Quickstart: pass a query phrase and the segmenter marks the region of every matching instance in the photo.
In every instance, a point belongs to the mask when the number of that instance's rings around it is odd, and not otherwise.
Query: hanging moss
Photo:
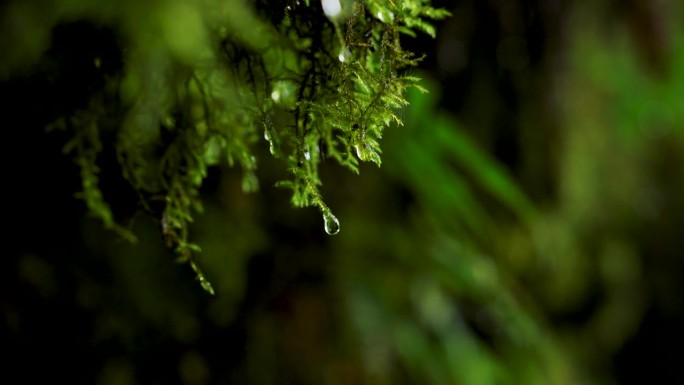
[[[408,104],[403,95],[408,87],[419,87],[417,78],[406,75],[405,69],[416,65],[420,58],[401,48],[401,37],[421,31],[435,36],[429,20],[447,17],[447,11],[432,8],[426,0],[398,1],[258,1],[253,7],[236,0],[225,2],[170,2],[136,10],[152,17],[149,27],[114,24],[128,40],[122,73],[109,79],[127,110],[122,125],[115,129],[115,150],[123,176],[138,193],[143,207],[162,206],[161,210],[148,210],[158,218],[167,245],[175,250],[180,261],[189,263],[205,290],[214,293],[194,257],[201,249],[189,240],[188,231],[194,213],[202,210],[199,191],[210,167],[222,163],[239,166],[243,173],[242,189],[247,193],[259,188],[257,173],[259,161],[254,150],[265,139],[272,155],[283,164],[283,179],[276,185],[291,190],[294,207],[314,206],[320,210],[327,234],[338,233],[340,225],[320,192],[319,164],[334,161],[358,174],[360,161],[381,164],[381,140],[384,128],[402,123],[395,111]],[[74,138],[65,148],[80,166],[83,183],[81,198],[105,226],[134,241],[134,234],[117,223],[98,186],[99,177],[98,156],[102,149],[100,123],[105,116],[106,104],[94,102],[87,109],[62,120],[60,126],[72,132]],[[95,6],[85,15],[100,15]]]

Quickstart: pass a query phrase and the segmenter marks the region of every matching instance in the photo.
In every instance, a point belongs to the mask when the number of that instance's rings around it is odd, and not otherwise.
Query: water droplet
[[[378,11],[377,15],[376,15],[378,19],[382,22],[390,23],[394,21],[393,20],[394,16],[392,12],[388,10],[383,10],[385,11]]]
[[[341,4],[339,0],[321,0],[323,10],[325,14],[328,18],[336,18],[341,12]]]
[[[270,96],[274,102],[279,104],[290,105],[296,101],[294,95],[296,87],[294,83],[288,80],[281,80],[275,82]]]
[[[310,152],[308,150],[304,152],[304,156],[307,161],[309,161],[311,158]]]
[[[324,221],[324,225],[326,233],[330,235],[334,235],[338,233],[340,229],[340,225],[338,220],[332,213],[328,211],[329,212],[324,212],[323,217]]]
[[[274,143],[270,136],[268,132],[268,130],[264,130],[264,138],[269,144],[269,150],[272,155],[275,155],[276,152]]]
[[[348,61],[351,57],[351,52],[345,47],[343,47],[340,51],[338,57],[339,61],[344,63],[344,62]]]
[[[362,161],[370,161],[375,163],[379,166],[381,162],[380,155],[376,151],[369,147],[364,144],[360,144],[355,146],[357,157]]]

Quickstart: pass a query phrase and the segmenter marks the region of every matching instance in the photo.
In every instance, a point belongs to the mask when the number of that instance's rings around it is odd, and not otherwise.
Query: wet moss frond
[[[258,187],[256,147],[266,141],[272,155],[282,163],[284,174],[277,186],[291,190],[293,206],[315,206],[323,213],[327,229],[337,233],[339,226],[319,189],[322,183],[318,170],[322,162],[335,162],[358,174],[360,161],[381,164],[381,139],[385,128],[402,123],[396,111],[408,104],[404,96],[407,87],[418,87],[419,78],[406,75],[406,69],[416,65],[421,58],[402,48],[400,35],[422,32],[435,36],[430,21],[448,16],[448,12],[430,7],[427,0],[386,0],[342,1],[340,14],[326,15],[320,1],[258,1],[254,6],[235,0],[226,5],[216,2],[185,2],[180,9],[157,9],[163,15],[169,14],[192,32],[188,37],[167,29],[167,19],[162,20],[160,30],[166,39],[150,42],[150,36],[129,30],[132,37],[124,61],[123,75],[117,81],[122,105],[127,106],[125,118],[116,132],[115,152],[123,175],[140,196],[143,206],[154,200],[164,203],[157,215],[167,245],[175,250],[181,261],[189,263],[204,288],[213,291],[194,258],[200,248],[189,240],[188,230],[194,214],[202,209],[199,191],[210,167],[221,163],[242,168],[244,192],[255,191]],[[73,116],[68,120],[75,137],[67,146],[81,168],[83,184],[82,198],[92,213],[101,219],[106,226],[133,240],[133,235],[117,224],[98,187],[98,154],[102,147],[97,110],[91,109],[82,116]]]

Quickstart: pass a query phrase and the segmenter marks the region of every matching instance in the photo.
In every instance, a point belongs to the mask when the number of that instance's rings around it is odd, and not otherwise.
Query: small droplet
[[[355,146],[357,157],[362,161],[370,161],[376,163],[379,167],[381,160],[380,155],[376,151],[369,147],[364,144],[360,144]]]
[[[343,63],[347,61],[351,58],[351,52],[345,47],[343,47],[340,51],[338,57],[339,61]]]
[[[340,225],[338,219],[330,212],[326,212],[323,214],[324,224],[325,230],[327,234],[332,235],[334,235],[338,233],[340,229]]]
[[[386,23],[390,23],[393,22],[394,18],[394,14],[390,11],[386,9],[382,10],[379,10],[376,15],[378,19],[382,22]]]
[[[269,144],[269,150],[272,155],[275,155],[276,152],[274,143],[270,136],[268,132],[268,130],[264,130],[264,138]]]
[[[304,152],[304,156],[307,161],[309,161],[311,158],[310,152],[308,150]]]
[[[339,0],[321,0],[323,10],[325,14],[328,18],[336,18],[341,12],[341,4]]]
[[[296,86],[293,82],[286,80],[281,80],[274,82],[272,91],[270,95],[271,98],[275,103],[280,104],[287,106],[293,104],[295,101],[294,95]]]

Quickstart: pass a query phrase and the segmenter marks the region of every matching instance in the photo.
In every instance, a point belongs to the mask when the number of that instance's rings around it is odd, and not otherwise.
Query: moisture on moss
[[[129,38],[121,75],[110,79],[127,111],[121,126],[116,128],[115,150],[123,176],[138,193],[144,207],[161,202],[163,207],[156,215],[168,246],[176,251],[180,261],[189,263],[204,289],[214,292],[195,259],[199,246],[191,242],[187,233],[195,212],[202,210],[199,191],[210,167],[222,163],[241,167],[243,174],[242,188],[247,192],[259,189],[257,147],[263,139],[283,167],[283,179],[276,185],[291,190],[294,207],[316,206],[321,212],[327,233],[338,233],[340,226],[320,191],[319,164],[334,161],[358,174],[360,161],[381,164],[381,140],[384,128],[402,123],[395,111],[408,104],[403,95],[408,87],[419,87],[417,78],[406,75],[405,69],[415,65],[421,59],[401,47],[401,35],[414,36],[417,30],[435,36],[429,20],[447,17],[447,11],[432,8],[427,0],[305,1],[261,1],[250,4],[230,0],[230,9],[216,2],[186,2],[181,10],[146,9],[159,15],[159,41],[140,31],[141,26],[118,26]],[[106,225],[132,240],[135,236],[116,222],[99,189],[98,153],[102,150],[99,127],[106,108],[93,102],[88,110],[66,118],[63,126],[73,131],[74,139],[66,147],[81,168],[83,187],[81,196],[92,213]],[[169,12],[180,20],[176,28],[191,28],[190,36],[168,27]]]

